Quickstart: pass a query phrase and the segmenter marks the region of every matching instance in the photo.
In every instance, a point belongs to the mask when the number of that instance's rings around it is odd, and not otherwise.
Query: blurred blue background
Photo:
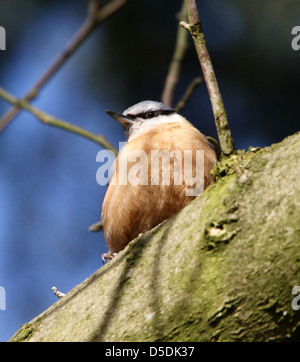
[[[66,293],[103,265],[99,256],[107,250],[102,233],[90,233],[87,228],[99,219],[101,206],[106,187],[96,184],[96,154],[101,148],[88,140],[66,132],[40,124],[34,117],[23,111],[0,135],[0,285],[6,289],[6,310],[0,310],[0,341],[8,340],[17,329],[57,301],[51,290],[52,285]],[[204,0],[198,2],[201,20],[237,148],[246,149],[250,146],[268,146],[299,130],[300,53],[291,48],[291,29],[300,23],[300,8],[298,0],[272,0],[247,2],[240,0]],[[133,104],[146,99],[160,100],[167,71],[173,52],[177,26],[176,14],[180,9],[182,0],[133,0],[98,28],[50,81],[33,104],[55,116],[83,127],[95,133],[102,134],[117,147],[119,142],[124,140],[122,128],[105,114],[105,109],[121,111]],[[18,96],[22,96],[49,65],[85,19],[88,0],[0,0],[0,25],[6,28],[7,46],[5,51],[0,51],[0,86]],[[215,127],[206,88],[202,83],[182,113],[204,133],[216,137]],[[192,79],[202,73],[190,38],[190,45],[183,63],[181,78],[175,94],[175,102],[179,99]],[[10,107],[0,99],[0,116]]]

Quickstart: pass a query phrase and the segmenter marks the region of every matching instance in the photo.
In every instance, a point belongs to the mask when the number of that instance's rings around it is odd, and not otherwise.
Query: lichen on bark
[[[300,284],[300,221],[299,217],[300,203],[300,169],[299,164],[300,132],[277,144],[263,149],[252,149],[248,152],[240,151],[220,161],[215,169],[216,181],[186,208],[152,230],[135,239],[116,257],[43,313],[24,326],[12,337],[11,341],[210,341],[288,341],[300,339],[300,311],[292,310],[291,303],[294,296],[290,293],[293,287]]]

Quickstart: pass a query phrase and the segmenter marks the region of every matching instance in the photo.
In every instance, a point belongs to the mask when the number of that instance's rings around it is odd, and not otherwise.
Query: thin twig
[[[90,224],[89,231],[94,232],[99,232],[101,231],[103,227],[103,223],[101,221],[97,221],[97,222],[91,225]]]
[[[52,288],[51,288],[54,294],[59,298],[61,298],[65,296],[66,294],[62,292],[61,292],[58,290],[57,289],[54,285]]]
[[[190,32],[193,38],[195,46],[209,94],[215,120],[218,135],[221,149],[225,155],[229,155],[235,151],[234,143],[229,126],[225,109],[219,89],[209,54],[206,45],[206,43],[199,16],[197,6],[195,0],[185,0],[186,8],[187,6],[189,24],[185,22],[180,22],[181,26]]]
[[[113,151],[116,156],[118,152],[104,137],[105,136],[97,135],[80,127],[59,119],[52,116],[34,107],[27,102],[19,99],[10,94],[0,87],[0,97],[1,97],[18,109],[24,109],[35,116],[39,120],[46,125],[51,126],[62,129],[66,131],[74,133],[86,138],[96,143],[109,150]]]
[[[188,101],[195,90],[201,83],[204,80],[200,77],[197,77],[190,83],[184,94],[177,104],[175,108],[174,108],[177,113],[179,113],[185,106],[187,102]]]
[[[55,58],[53,62],[46,70],[37,81],[21,99],[28,102],[37,97],[41,89],[53,76],[62,66],[70,56],[74,53],[87,37],[91,34],[94,29],[126,3],[130,0],[114,0],[110,2],[102,8],[100,8],[100,0],[90,0],[88,7],[87,16],[82,25],[68,43],[60,54]],[[13,107],[4,114],[0,120],[0,133],[10,122],[20,111],[20,109]]]
[[[173,107],[173,102],[174,92],[179,79],[181,65],[187,48],[187,39],[188,41],[187,33],[180,25],[177,31],[177,35],[175,48],[171,63],[170,64],[168,73],[166,79],[162,96],[162,102],[170,107]],[[179,16],[181,20],[187,19],[187,14],[185,5],[184,0],[182,6]]]

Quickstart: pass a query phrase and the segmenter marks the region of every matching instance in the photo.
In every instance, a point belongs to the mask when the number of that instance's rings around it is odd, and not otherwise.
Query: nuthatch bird
[[[174,110],[160,102],[150,101],[143,101],[128,108],[122,114],[110,111],[106,111],[111,117],[120,122],[123,126],[127,137],[127,141],[115,161],[113,170],[103,202],[101,216],[104,234],[108,248],[108,253],[102,254],[102,260],[111,259],[115,254],[124,249],[127,244],[141,233],[148,231],[182,209],[207,187],[214,180],[210,172],[217,159],[214,147],[208,142],[207,138],[182,116]],[[200,154],[200,163],[196,158],[198,150]]]

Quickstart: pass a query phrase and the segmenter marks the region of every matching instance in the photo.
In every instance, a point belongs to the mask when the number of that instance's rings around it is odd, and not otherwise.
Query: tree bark
[[[25,325],[12,337],[11,341],[288,341],[300,340],[300,311],[293,310],[291,303],[295,295],[291,294],[292,288],[300,284],[300,168],[299,164],[300,132],[279,143],[263,149],[251,149],[247,152],[240,151],[221,161],[216,169],[216,182],[183,210],[155,228],[134,240],[116,257],[80,284],[47,310]]]

